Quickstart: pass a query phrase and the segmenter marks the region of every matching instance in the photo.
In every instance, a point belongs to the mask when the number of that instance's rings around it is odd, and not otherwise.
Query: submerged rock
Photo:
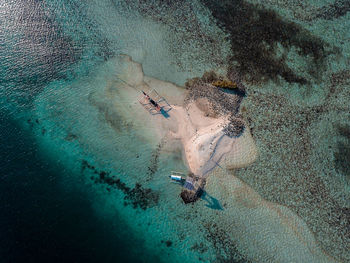
[[[206,182],[205,178],[198,177],[193,175],[194,174],[190,174],[184,185],[184,189],[182,191],[180,195],[185,204],[192,203],[196,202],[201,196],[203,194],[203,190]],[[187,186],[189,185],[190,187]]]
[[[184,189],[181,193],[180,196],[184,202],[185,204],[192,203],[197,201],[199,197],[198,196],[196,193],[197,192],[186,190],[188,189]]]

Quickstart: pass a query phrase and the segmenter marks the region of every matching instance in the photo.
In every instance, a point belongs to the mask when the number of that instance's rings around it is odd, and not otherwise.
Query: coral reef
[[[133,209],[140,208],[145,210],[158,204],[159,198],[159,193],[155,192],[149,188],[143,188],[141,184],[136,183],[134,188],[129,187],[118,178],[105,171],[100,171],[96,169],[96,167],[90,164],[86,160],[82,160],[82,174],[88,168],[93,174],[98,176],[92,176],[91,179],[97,184],[104,184],[110,187],[114,187],[120,190],[124,193],[124,205],[132,205]]]
[[[344,92],[341,83],[347,83],[347,74],[341,73],[333,75],[330,85],[330,93],[323,105],[300,108],[290,104],[286,97],[262,93],[256,90],[250,93],[243,116],[254,124],[254,137],[261,150],[260,160],[253,165],[236,171],[236,175],[255,189],[266,199],[289,207],[304,220],[323,249],[333,256],[344,261],[348,261],[350,256],[346,247],[350,240],[349,231],[350,217],[349,210],[330,190],[329,178],[335,175],[313,158],[315,149],[319,144],[314,145],[311,138],[310,127],[324,118],[330,111],[339,113],[348,111],[344,105],[334,102],[339,92]],[[338,168],[343,174],[346,164],[346,148],[342,146],[341,155],[334,154],[338,157]],[[347,128],[342,128],[337,134],[347,134]],[[260,113],[258,118],[256,112]]]
[[[345,126],[339,125],[337,128],[339,134],[343,137],[344,141],[338,141],[337,146],[337,150],[334,154],[334,158],[335,166],[337,172],[345,176],[349,184],[350,184],[350,126]]]
[[[160,153],[166,142],[165,138],[163,138],[157,146],[155,150],[152,151],[152,157],[150,161],[150,165],[147,168],[147,181],[148,181],[152,179],[154,174],[156,173],[158,169],[159,157]]]
[[[338,0],[333,3],[331,3],[317,10],[313,17],[314,18],[319,19],[317,18],[328,20],[336,19],[340,17],[345,16],[350,10],[350,1],[346,0]]]
[[[256,82],[262,82],[270,80],[277,81],[279,77],[290,83],[306,84],[310,82],[317,82],[322,76],[325,65],[325,59],[328,55],[327,44],[319,38],[313,35],[296,23],[283,20],[283,18],[271,10],[264,9],[259,6],[242,0],[234,1],[222,1],[202,0],[201,2],[209,8],[219,24],[225,32],[230,34],[231,47],[233,56],[230,58],[231,70],[238,71],[241,76],[246,80]],[[301,72],[297,73],[287,62],[288,55],[294,47],[299,56],[309,65],[305,70],[313,79],[309,79]]]
[[[205,253],[208,249],[208,247],[206,247],[203,243],[203,242],[198,243],[200,244],[196,243],[191,247],[191,250],[195,250],[201,253]]]
[[[223,129],[224,133],[230,137],[239,137],[243,132],[246,127],[241,115],[239,115],[240,104],[245,96],[245,87],[242,83],[237,73],[231,71],[230,78],[235,81],[226,80],[224,76],[218,76],[214,71],[210,71],[203,74],[202,78],[194,78],[187,81],[185,85],[189,92],[187,97],[187,101],[194,100],[199,101],[204,98],[209,102],[210,106],[209,112],[213,111],[215,115],[229,115],[229,122]],[[225,88],[234,89],[234,92],[226,92],[222,89]],[[203,104],[198,107],[201,108]]]
[[[245,124],[243,120],[239,118],[232,116],[230,116],[230,122],[225,126],[223,130],[226,135],[232,138],[233,137],[238,137],[243,134],[243,133],[245,129]]]
[[[207,232],[208,232],[207,239],[212,243],[216,253],[216,262],[225,263],[225,262],[246,263],[251,262],[243,256],[239,251],[239,250],[234,242],[227,232],[227,231],[221,228],[215,223],[206,223],[204,226]]]
[[[183,189],[180,195],[180,196],[186,205],[187,204],[196,202],[199,198],[200,197],[196,192],[187,190],[188,189]]]
[[[206,98],[209,102],[214,112],[219,115],[228,114],[237,114],[239,111],[240,105],[245,95],[245,89],[244,85],[239,82],[236,85],[235,92],[226,92],[222,89],[210,83],[217,81],[224,78],[216,75],[211,72],[208,78],[208,73],[204,73],[204,75],[200,78],[196,77],[188,80],[185,84],[186,89],[189,91],[186,101],[196,100],[202,98]]]
[[[172,246],[172,243],[174,243],[170,240],[163,241],[162,239],[161,243],[166,243],[164,244],[168,247]]]
[[[118,132],[129,131],[132,129],[133,123],[129,120],[128,120],[119,113],[112,104],[114,102],[110,101],[104,101],[103,99],[99,98],[97,94],[90,93],[88,98],[90,103],[97,108],[101,115],[106,121],[114,130]]]

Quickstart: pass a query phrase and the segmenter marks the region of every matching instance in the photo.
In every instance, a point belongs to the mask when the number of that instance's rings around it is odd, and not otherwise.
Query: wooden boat
[[[143,90],[141,91],[142,93],[140,98],[138,99],[140,103],[150,114],[154,115],[159,114],[163,114],[164,116],[168,116],[168,114],[167,114],[172,108],[165,98],[160,95],[159,94],[155,89],[153,89],[148,92],[146,92]]]

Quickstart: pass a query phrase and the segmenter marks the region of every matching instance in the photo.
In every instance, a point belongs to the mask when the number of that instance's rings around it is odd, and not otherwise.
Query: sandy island
[[[295,258],[297,262],[335,262],[335,260],[323,252],[318,246],[312,233],[303,221],[288,208],[265,200],[255,190],[226,170],[244,167],[254,162],[257,156],[257,150],[249,129],[245,121],[236,113],[241,99],[236,96],[225,94],[221,91],[203,83],[193,89],[187,87],[186,90],[171,83],[152,78],[144,75],[140,64],[132,61],[130,56],[121,55],[116,61],[123,66],[124,70],[116,75],[116,80],[108,85],[105,95],[115,102],[114,106],[125,118],[129,118],[139,125],[144,137],[156,145],[163,139],[167,137],[167,141],[180,142],[182,146],[184,160],[187,164],[190,171],[200,177],[206,178],[209,173],[216,176],[209,176],[208,191],[216,194],[218,198],[226,200],[227,205],[220,217],[220,223],[225,226],[225,231],[233,237],[241,234],[237,244],[250,255],[255,261],[270,262],[263,259],[273,255],[277,262],[290,262]],[[141,90],[148,92],[154,88],[166,98],[172,107],[166,118],[163,114],[152,115],[142,107],[136,98],[141,96]],[[266,240],[277,243],[271,246]],[[294,253],[291,258],[289,250]]]
[[[122,91],[118,90],[118,98],[122,97],[126,101],[133,102],[128,106],[133,108],[132,113],[138,112],[136,118],[146,126],[151,129],[161,137],[168,136],[168,138],[181,141],[183,147],[184,157],[190,171],[197,176],[206,176],[217,165],[223,165],[227,168],[234,168],[243,167],[251,163],[256,159],[257,151],[248,127],[245,123],[243,132],[237,136],[228,136],[225,128],[230,124],[230,116],[229,112],[224,110],[219,114],[212,108],[212,102],[203,96],[189,96],[189,91],[168,82],[158,80],[144,75],[141,64],[135,62],[128,56],[122,55],[117,63],[123,63],[124,71],[117,76],[125,88]],[[152,115],[139,103],[134,99],[141,96],[141,90],[149,92],[153,89],[156,89],[160,95],[168,101],[172,108],[168,113],[167,117],[161,114],[156,115]],[[229,94],[226,96],[235,96]]]

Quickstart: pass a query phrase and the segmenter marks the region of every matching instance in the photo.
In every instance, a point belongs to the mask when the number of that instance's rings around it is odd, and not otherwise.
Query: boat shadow
[[[215,198],[209,194],[205,191],[203,189],[203,193],[202,191],[200,198],[201,199],[207,202],[207,204],[205,204],[205,206],[211,209],[218,210],[224,210],[222,205],[220,204],[219,200]]]
[[[167,113],[171,110],[169,110],[167,111],[162,108],[161,107],[161,111],[160,111],[163,116],[163,117],[168,118],[171,116]]]

